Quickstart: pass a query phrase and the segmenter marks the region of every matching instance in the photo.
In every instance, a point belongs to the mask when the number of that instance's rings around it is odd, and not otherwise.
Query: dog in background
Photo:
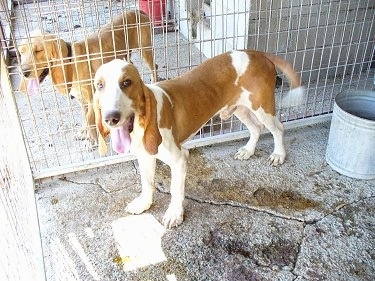
[[[93,94],[92,80],[99,66],[116,58],[126,59],[130,60],[131,50],[139,47],[143,59],[152,73],[152,83],[157,81],[156,65],[153,58],[152,31],[150,20],[148,16],[142,12],[134,10],[125,12],[113,18],[113,20],[104,26],[96,33],[82,40],[70,44],[52,34],[47,33],[37,30],[32,32],[29,39],[23,39],[18,48],[21,60],[20,70],[23,76],[19,87],[20,92],[36,93],[39,89],[39,85],[43,82],[47,75],[50,75],[55,89],[62,94],[69,94],[77,99],[82,107],[84,123],[83,130],[77,135],[75,139],[88,140],[90,146],[97,144],[97,131],[95,125],[95,118],[92,106]]]
[[[185,0],[185,7],[189,21],[190,25],[190,32],[193,40],[197,38],[197,31],[198,23],[201,21],[202,17],[203,9],[202,4],[203,6],[203,0]]]
[[[265,126],[272,133],[275,145],[274,150],[269,158],[269,163],[275,166],[283,163],[286,156],[283,137],[283,124],[276,118],[275,99],[276,67],[282,71],[290,81],[292,90],[282,98],[291,105],[302,104],[304,97],[304,92],[299,75],[293,69],[292,65],[280,57],[271,54],[249,50],[229,52],[209,59],[198,66],[176,78],[151,84],[144,84],[136,67],[124,60],[114,60],[101,66],[96,73],[94,80],[95,91],[94,98],[94,108],[97,125],[100,133],[99,142],[99,153],[105,154],[107,149],[104,138],[111,133],[112,146],[118,153],[125,153],[129,150],[137,156],[142,184],[142,191],[140,196],[127,205],[126,211],[133,214],[139,214],[150,208],[153,200],[156,157],[171,167],[171,201],[163,219],[164,226],[168,228],[179,225],[183,220],[183,204],[188,152],[182,145],[197,132],[209,119],[218,113],[223,118],[228,118],[233,114],[246,125],[250,133],[250,139],[245,146],[241,147],[234,157],[241,160],[248,159],[254,154],[256,144]]]

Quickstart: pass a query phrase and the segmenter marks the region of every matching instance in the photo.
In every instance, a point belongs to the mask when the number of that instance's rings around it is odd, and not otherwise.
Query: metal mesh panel
[[[11,93],[9,86],[8,88],[9,83],[3,58],[1,57],[0,115],[0,125],[2,129],[2,135],[0,139],[0,219],[1,223],[0,232],[0,280],[44,280],[44,272],[41,245],[38,225],[34,192],[34,185],[30,169],[19,123]]]
[[[289,0],[275,1],[253,0],[249,1],[237,0],[190,0],[184,1],[161,1],[148,1],[156,4],[148,5],[146,13],[152,15],[161,14],[161,18],[154,18],[153,37],[153,46],[155,61],[158,65],[158,79],[169,79],[181,74],[202,62],[207,58],[234,49],[250,48],[275,53],[291,61],[302,75],[308,93],[304,105],[297,108],[281,108],[280,97],[289,89],[288,83],[283,83],[277,90],[278,115],[281,120],[290,124],[295,120],[303,120],[307,123],[315,116],[324,116],[331,111],[335,94],[349,88],[372,89],[374,72],[373,66],[375,29],[374,24],[374,2],[362,0],[325,1],[309,0],[299,1]],[[127,155],[116,155],[111,151],[107,157],[100,158],[96,149],[87,149],[84,142],[74,140],[74,136],[80,129],[82,122],[81,110],[77,101],[56,91],[49,77],[42,83],[39,93],[32,97],[18,91],[20,56],[16,51],[22,38],[29,38],[31,30],[38,29],[48,31],[67,42],[82,40],[94,33],[115,15],[138,7],[139,1],[85,1],[79,0],[33,1],[16,1],[12,9],[1,10],[2,37],[1,42],[7,54],[11,56],[8,68],[32,167],[35,178],[41,178],[132,159]],[[215,117],[207,123],[187,145],[193,146],[233,139],[247,135],[245,129],[237,119],[233,118],[225,122]],[[150,83],[150,72],[141,60],[140,50],[134,50],[132,60],[142,73],[145,81]]]
[[[254,9],[250,12],[249,39],[249,48],[252,48],[278,54],[293,62],[295,69],[301,73],[302,79],[309,92],[305,107],[296,114],[283,110],[281,112],[282,120],[286,121],[295,118],[303,118],[327,113],[332,111],[334,98],[336,94],[349,88],[358,88],[371,89],[374,75],[374,39],[375,35],[374,24],[374,11],[375,3],[371,1],[360,0],[330,1],[319,1],[315,0],[297,1],[284,0],[280,1],[252,1]]]

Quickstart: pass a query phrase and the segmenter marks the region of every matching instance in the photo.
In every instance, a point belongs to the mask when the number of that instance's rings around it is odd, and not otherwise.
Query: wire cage
[[[180,75],[208,58],[230,50],[248,48],[275,53],[289,60],[301,74],[307,93],[304,104],[296,108],[281,108],[280,97],[289,89],[288,83],[279,83],[277,90],[278,117],[287,124],[307,124],[326,117],[332,110],[335,95],[348,87],[372,89],[374,73],[374,2],[365,0],[325,1],[312,0],[296,1],[291,0],[273,1],[254,0],[244,1],[187,0],[183,1],[164,0],[114,1],[59,0],[23,1],[11,1],[1,0],[1,36],[2,54],[8,62],[4,70],[9,74],[12,92],[15,98],[30,162],[35,180],[132,159],[132,155],[117,155],[110,149],[107,156],[99,157],[97,149],[80,140],[75,140],[75,136],[81,129],[83,116],[80,104],[68,94],[62,95],[53,85],[50,75],[41,83],[36,95],[22,94],[19,88],[21,77],[20,73],[21,55],[18,50],[24,38],[29,45],[35,29],[50,33],[68,43],[87,40],[116,15],[135,9],[142,9],[151,19],[152,48],[154,60],[158,67],[158,79],[169,79]],[[247,136],[247,132],[235,117],[225,122],[216,117],[208,122],[186,146],[190,147],[224,141]],[[136,47],[132,52],[132,61],[139,69],[148,84],[151,80],[151,73],[142,60],[142,49]],[[90,72],[87,83],[91,84],[94,74]],[[102,53],[98,56],[105,60],[106,53]],[[130,49],[115,52],[129,53]],[[124,28],[131,28],[124,22]],[[285,81],[280,73],[280,81]]]

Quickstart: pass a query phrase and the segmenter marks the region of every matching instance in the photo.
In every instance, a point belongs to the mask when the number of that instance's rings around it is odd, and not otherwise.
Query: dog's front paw
[[[150,208],[152,204],[152,199],[146,198],[143,196],[139,196],[139,197],[135,199],[130,203],[127,206],[125,210],[126,210],[126,212],[133,214],[140,214]]]
[[[273,166],[277,166],[283,164],[283,163],[285,159],[286,155],[282,155],[274,153],[272,153],[269,158],[268,161],[269,165]]]
[[[252,155],[254,155],[255,150],[249,150],[247,147],[243,146],[245,147],[241,147],[235,155],[234,158],[240,160],[245,160],[249,159]]]
[[[182,206],[175,206],[170,205],[167,210],[163,218],[163,224],[165,228],[171,228],[177,226],[182,223],[184,211]]]
[[[74,140],[83,141],[81,140],[86,140],[87,138],[87,131],[86,129],[82,129],[78,131],[74,136]]]
[[[98,143],[96,139],[87,138],[85,141],[84,145],[85,145],[86,150],[90,152],[95,150],[96,148],[97,150],[98,144]]]

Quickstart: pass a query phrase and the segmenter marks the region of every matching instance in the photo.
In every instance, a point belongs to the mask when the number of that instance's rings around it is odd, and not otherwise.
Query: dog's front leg
[[[144,155],[138,158],[139,167],[141,178],[141,182],[142,188],[141,195],[128,204],[126,208],[126,211],[132,214],[139,214],[150,208],[152,204],[153,200],[153,195],[155,188],[155,179],[154,181],[155,176],[156,158],[152,156],[148,155]]]
[[[181,148],[179,156],[173,163],[169,164],[171,169],[171,185],[170,189],[171,195],[171,201],[167,210],[163,218],[163,225],[167,228],[171,228],[178,225],[182,223],[183,219],[184,210],[183,209],[184,193],[185,187],[185,181],[187,169],[188,150]]]
[[[83,103],[85,102],[81,100],[79,100],[79,103],[81,107],[81,111],[82,117],[83,122],[82,127],[77,133],[74,137],[75,140],[80,140],[80,141],[88,139],[87,138],[87,116],[87,110],[88,112],[87,104]]]
[[[87,141],[87,145],[89,149],[91,149],[95,146],[96,146],[98,142],[97,129],[96,131],[95,116],[93,106],[91,103],[87,105],[88,106],[86,114],[86,123],[88,128],[87,137],[88,135]]]

